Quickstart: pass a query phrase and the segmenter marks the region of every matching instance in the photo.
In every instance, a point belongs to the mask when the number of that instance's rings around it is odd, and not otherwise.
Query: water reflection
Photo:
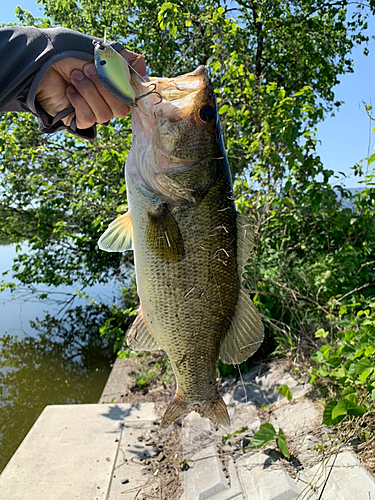
[[[60,319],[50,314],[39,320],[32,321],[31,326],[39,333],[35,336],[26,336],[22,339],[5,333],[0,340],[0,473],[45,406],[51,404],[91,403],[97,401],[107,379],[113,359],[112,349],[99,333],[99,329],[108,317],[109,311],[104,307],[100,308],[93,305],[78,306],[70,310]]]

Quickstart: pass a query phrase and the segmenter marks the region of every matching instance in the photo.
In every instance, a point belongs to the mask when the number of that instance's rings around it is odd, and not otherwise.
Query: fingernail
[[[96,76],[96,69],[94,64],[92,63],[87,63],[84,68],[84,72],[89,76],[91,77]]]
[[[75,81],[80,81],[84,79],[85,77],[84,73],[78,70],[74,70],[71,74],[71,79]]]
[[[69,95],[73,95],[77,94],[77,93],[76,89],[72,86],[68,86],[66,91]]]

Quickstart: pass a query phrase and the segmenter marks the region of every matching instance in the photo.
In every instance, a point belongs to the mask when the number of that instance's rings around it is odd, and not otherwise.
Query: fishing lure
[[[156,90],[156,85],[145,81],[134,69],[129,62],[125,59],[114,49],[107,43],[105,36],[104,41],[94,41],[95,48],[94,51],[94,57],[97,73],[100,81],[106,89],[122,102],[131,107],[137,106],[137,101],[152,93],[156,93],[160,98],[160,103],[162,99],[160,95]],[[149,91],[137,97],[131,85],[131,78],[133,77]],[[153,86],[152,90],[148,89]]]

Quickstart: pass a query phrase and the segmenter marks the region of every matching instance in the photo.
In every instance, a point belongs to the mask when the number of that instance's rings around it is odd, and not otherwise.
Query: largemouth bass
[[[124,90],[124,102],[129,98],[137,104],[132,111],[132,145],[126,163],[126,185],[129,211],[112,222],[99,241],[99,248],[109,251],[124,251],[130,248],[134,250],[135,270],[140,306],[137,316],[127,336],[128,345],[133,349],[150,351],[163,349],[169,357],[177,382],[176,395],[164,414],[161,425],[166,428],[176,419],[194,410],[216,424],[229,425],[229,418],[226,406],[218,390],[216,371],[218,358],[227,364],[241,363],[255,352],[263,340],[263,326],[258,312],[242,283],[242,276],[252,248],[251,225],[245,216],[236,213],[228,163],[223,143],[215,95],[209,83],[206,68],[201,66],[191,73],[173,78],[152,78],[147,83],[132,70],[130,82],[133,93],[127,98]],[[97,71],[110,72],[110,59]],[[110,73],[105,73],[107,80],[112,78]],[[135,96],[144,96],[136,101]]]

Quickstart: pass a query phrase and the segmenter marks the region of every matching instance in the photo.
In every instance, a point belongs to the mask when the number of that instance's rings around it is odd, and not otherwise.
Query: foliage
[[[279,352],[300,347],[317,348],[318,344],[314,338],[315,331],[322,327],[329,331],[333,328],[331,312],[347,297],[363,289],[364,297],[371,298],[375,292],[373,278],[375,267],[374,191],[369,184],[367,189],[353,194],[349,191],[316,179],[299,186],[296,179],[289,179],[279,194],[264,195],[262,209],[257,211],[250,200],[244,194],[240,200],[240,208],[249,212],[256,228],[256,250],[248,267],[247,278],[248,286],[262,312],[267,325],[275,334],[279,344]]]
[[[285,384],[280,385],[282,386],[277,387],[279,394],[286,397],[288,401],[291,401],[292,399],[292,395],[291,391],[287,385]]]
[[[221,2],[216,0],[188,1],[182,3],[142,0],[60,0],[40,0],[47,17],[40,21],[18,9],[21,22],[43,26],[61,25],[100,37],[106,28],[112,39],[120,39],[129,48],[145,54],[150,75],[174,76],[193,69],[199,64],[207,64],[218,102],[235,188],[238,209],[250,217],[254,225],[255,249],[245,275],[247,286],[262,313],[266,327],[266,340],[258,354],[315,351],[321,347],[313,334],[321,328],[329,332],[333,350],[340,327],[335,319],[348,296],[356,300],[360,290],[365,300],[371,301],[375,294],[374,174],[365,170],[371,166],[372,156],[365,167],[356,164],[354,171],[366,188],[355,195],[341,186],[331,171],[324,168],[316,151],[315,128],[327,113],[337,109],[333,89],[341,75],[354,69],[349,53],[353,47],[368,40],[366,18],[374,12],[375,2],[348,7],[349,1],[330,2],[318,0],[288,2],[284,0]],[[115,276],[119,269],[124,276],[124,286],[131,291],[122,308],[112,308],[113,319],[108,318],[101,333],[116,338],[117,350],[123,333],[134,314],[136,300],[129,272],[132,268],[131,258],[98,251],[96,241],[108,222],[126,209],[123,169],[130,143],[129,119],[114,121],[111,127],[100,127],[96,143],[86,143],[65,133],[41,137],[32,117],[5,113],[0,119],[0,211],[5,223],[0,230],[0,239],[18,242],[27,238],[32,251],[20,254],[14,264],[13,273],[22,284],[91,284]]]
[[[338,331],[334,336],[322,329],[316,332],[316,337],[324,339],[324,345],[311,357],[318,365],[310,368],[311,382],[319,380],[324,384],[329,384],[330,390],[330,395],[335,398],[326,405],[323,417],[323,424],[334,425],[340,422],[346,415],[353,416],[361,416],[368,411],[373,411],[375,396],[375,302],[368,302],[362,298],[357,301],[351,300],[341,306],[338,317],[335,318]]]
[[[262,188],[252,204],[258,206],[277,185],[284,184],[289,170],[299,182],[298,189],[323,170],[315,153],[314,125],[323,118],[323,109],[330,110],[335,106],[332,88],[341,73],[353,70],[348,54],[353,46],[366,41],[366,17],[373,7],[372,1],[368,10],[360,6],[347,15],[347,0],[334,3],[316,1],[291,3],[282,0],[223,3],[215,0],[187,1],[183,5],[170,2],[135,0],[76,1],[72,0],[39,0],[45,11],[45,19],[36,19],[21,9],[17,11],[21,22],[45,27],[61,25],[100,37],[106,28],[113,39],[123,40],[126,46],[146,55],[150,74],[174,75],[189,71],[199,64],[207,64],[218,96],[232,170],[236,176],[244,173]],[[126,208],[124,189],[123,168],[130,142],[129,119],[115,121],[112,127],[101,128],[96,143],[86,143],[64,133],[58,133],[54,137],[40,136],[32,116],[6,114],[2,116],[0,126],[0,159],[1,165],[0,210],[7,223],[0,236],[11,241],[28,239],[33,252],[20,255],[14,266],[14,274],[23,283],[71,284],[76,282],[91,283],[105,279],[115,273],[121,257],[99,251],[95,242],[107,223]],[[238,196],[244,192],[244,184],[238,184]]]
[[[50,285],[71,285],[78,282],[85,286],[106,280],[118,273],[121,255],[100,252],[97,248],[97,240],[109,220],[115,218],[118,213],[127,209],[123,193],[124,189],[123,166],[129,144],[128,120],[119,128],[118,124],[100,130],[98,140],[94,143],[79,140],[66,134],[53,138],[39,134],[35,121],[31,116],[6,113],[0,119],[0,208],[5,221],[0,230],[1,239],[16,243],[27,238],[30,251],[19,255],[13,266],[13,276],[24,284],[44,283]]]
[[[173,382],[173,373],[171,365],[167,357],[163,356],[160,360],[153,362],[148,361],[147,365],[136,372],[133,375],[137,385],[141,390],[150,385],[155,381],[161,382],[164,386],[169,385]],[[142,357],[146,354],[143,353],[139,353],[138,356]]]
[[[285,436],[281,428],[279,428],[278,435],[272,424],[265,423],[261,425],[259,429],[254,435],[247,447],[251,449],[258,449],[271,441],[275,439],[276,441],[276,445],[279,449],[283,456],[289,460],[290,456]]]
[[[249,427],[245,426],[237,430],[232,433],[228,434],[223,434],[222,437],[222,445],[224,446],[226,444],[227,440],[244,432],[248,430],[248,428]]]
[[[113,346],[113,351],[122,359],[135,353],[129,349],[125,348],[124,334],[128,329],[133,321],[137,311],[136,288],[134,282],[131,286],[121,289],[121,294],[122,300],[120,305],[112,304],[109,306],[100,305],[101,308],[107,307],[110,313],[105,321],[99,330],[100,334]]]

